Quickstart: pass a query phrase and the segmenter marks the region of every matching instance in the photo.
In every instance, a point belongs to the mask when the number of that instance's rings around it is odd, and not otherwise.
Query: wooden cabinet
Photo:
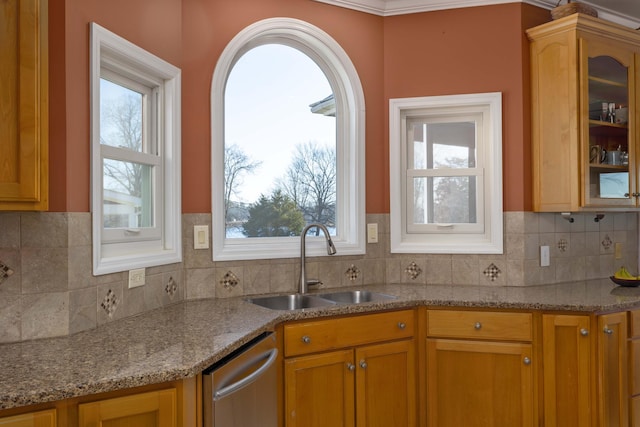
[[[584,315],[555,315],[551,314],[543,316],[543,342],[544,366],[543,377],[545,426],[566,426],[587,427],[593,425],[603,427],[623,427],[628,425],[628,420],[627,327],[627,319],[625,311],[595,317]]]
[[[109,426],[114,427],[126,426],[147,427],[176,427],[178,422],[177,409],[177,398],[176,389],[170,389],[150,392],[102,400],[89,403],[80,404],[78,409],[79,419],[79,427]]]
[[[598,350],[597,379],[598,425],[604,427],[625,427],[629,425],[628,397],[628,361],[627,338],[627,312],[621,312],[598,316]]]
[[[48,73],[47,0],[5,0],[0,3],[0,90],[2,94],[0,101],[0,210],[46,210],[48,206]]]
[[[532,314],[526,313],[438,310],[429,310],[427,314],[426,373],[427,390],[426,395],[428,427],[489,426],[537,426],[536,396],[534,384],[533,329]]]
[[[544,423],[545,427],[587,427],[592,425],[593,413],[591,409],[592,389],[591,372],[593,360],[591,356],[592,348],[592,337],[590,323],[590,317],[586,315],[549,315],[543,315],[543,387],[544,393],[543,403]]]
[[[628,356],[629,364],[629,403],[630,427],[640,427],[640,310],[634,310],[629,313],[629,338],[628,348],[629,352]]]
[[[576,14],[538,26],[527,31],[531,44],[533,206],[536,212],[567,212],[583,210],[622,209],[637,207],[639,203],[638,169],[640,164],[638,153],[637,108],[640,88],[637,70],[640,63],[640,35],[637,31],[582,14]]]
[[[51,409],[49,410],[40,411],[19,415],[0,418],[0,427],[56,427],[56,409]]]
[[[415,322],[413,309],[342,318],[290,324],[284,325],[285,367],[285,422],[287,427],[354,426],[358,427],[392,425],[415,426],[417,413],[416,398],[416,365],[414,333]]]

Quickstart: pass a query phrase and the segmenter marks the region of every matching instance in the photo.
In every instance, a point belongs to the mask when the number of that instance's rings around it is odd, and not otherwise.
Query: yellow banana
[[[628,272],[628,271],[623,265],[622,267],[614,273],[614,277],[619,279],[632,280],[637,280],[637,277]]]

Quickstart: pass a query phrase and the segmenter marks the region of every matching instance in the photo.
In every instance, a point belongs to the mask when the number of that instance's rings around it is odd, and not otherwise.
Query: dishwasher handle
[[[234,383],[224,387],[214,392],[213,400],[219,400],[250,384],[256,380],[275,363],[278,353],[278,349],[274,348],[269,351],[270,352],[264,353],[269,355],[267,359],[263,365],[249,375]]]

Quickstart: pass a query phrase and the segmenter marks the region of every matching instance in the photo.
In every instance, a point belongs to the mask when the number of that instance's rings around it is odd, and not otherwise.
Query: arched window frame
[[[224,185],[224,149],[225,145],[224,122],[225,89],[228,77],[238,59],[252,48],[266,44],[280,44],[295,48],[310,57],[325,73],[334,92],[336,107],[337,172],[336,221],[338,227],[334,241],[339,255],[365,254],[365,108],[363,91],[356,69],[346,53],[334,39],[322,30],[306,22],[290,18],[270,18],[255,23],[247,27],[234,37],[221,54],[213,74],[211,92],[212,154],[212,235],[213,261],[285,258],[300,256],[299,237],[244,238],[226,239],[225,231],[223,191]],[[326,248],[323,239],[308,237],[306,254],[313,256],[326,255]]]

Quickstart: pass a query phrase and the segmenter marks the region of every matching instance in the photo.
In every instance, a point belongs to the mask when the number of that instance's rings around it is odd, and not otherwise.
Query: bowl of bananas
[[[623,266],[615,272],[613,276],[610,276],[610,279],[616,284],[621,286],[630,287],[635,287],[640,286],[640,276],[633,276],[630,272]]]

